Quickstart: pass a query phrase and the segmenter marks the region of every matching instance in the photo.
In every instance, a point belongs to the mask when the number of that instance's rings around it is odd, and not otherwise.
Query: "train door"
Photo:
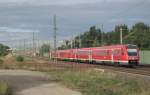
[[[89,50],[89,56],[88,54],[89,58],[89,60],[88,58],[89,62],[92,62],[92,49]]]
[[[114,63],[114,49],[112,49],[111,58],[111,62]]]
[[[114,64],[119,64],[121,62],[122,58],[121,54],[122,56],[122,52],[121,48],[116,48],[115,50],[114,48],[113,57]]]

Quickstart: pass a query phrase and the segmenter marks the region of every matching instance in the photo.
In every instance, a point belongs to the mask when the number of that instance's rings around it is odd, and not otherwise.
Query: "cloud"
[[[138,1],[136,0],[2,0],[0,2],[1,4],[14,5],[69,5],[82,4],[86,4],[91,3],[89,4],[94,3],[100,3],[98,4],[103,3],[103,4],[110,3],[126,3],[131,2],[129,3],[134,2]],[[142,0],[138,0],[139,1],[144,1]]]
[[[58,0],[2,0],[4,1],[0,1],[0,3],[36,3],[34,4],[41,3],[46,3],[57,4],[70,3],[82,3],[91,2],[100,1],[98,0],[77,0],[73,1],[71,0],[60,0],[62,1]],[[100,0],[103,1],[105,0]]]
[[[47,40],[53,39],[53,15],[56,14],[57,16],[57,28],[58,26],[57,36],[58,40],[70,39],[72,35],[77,35],[88,30],[90,26],[96,25],[99,29],[103,23],[104,25],[104,31],[111,31],[113,30],[115,25],[120,24],[126,24],[131,26],[137,22],[142,20],[144,22],[148,24],[150,24],[149,18],[150,12],[149,13],[150,5],[150,0],[0,0],[0,12],[1,10],[0,17],[0,40],[22,39],[30,37],[32,38],[32,32],[39,32],[39,39]]]
[[[21,33],[27,33],[40,32],[39,30],[35,30],[27,29],[16,28],[4,27],[0,27],[0,32],[5,32],[18,33],[16,32]]]
[[[7,5],[5,4],[10,5],[65,5],[76,4],[87,3],[91,3],[99,1],[100,0],[73,0],[75,1],[69,0],[4,0],[0,1],[1,4],[3,4]]]

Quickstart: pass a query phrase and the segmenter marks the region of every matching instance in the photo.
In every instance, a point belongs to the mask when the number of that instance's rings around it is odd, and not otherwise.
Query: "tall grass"
[[[126,78],[125,79],[115,74],[107,73],[101,73],[93,71],[81,72],[76,72],[64,70],[52,70],[48,73],[54,78],[55,81],[59,81],[67,86],[71,88],[73,88],[82,92],[83,94],[84,95],[150,95],[150,85],[145,85],[146,83],[139,81],[134,80]]]
[[[6,83],[2,82],[0,82],[0,95],[10,95],[10,91],[8,85]]]

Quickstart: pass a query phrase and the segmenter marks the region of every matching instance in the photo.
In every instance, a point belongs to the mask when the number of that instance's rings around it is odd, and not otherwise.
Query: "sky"
[[[17,40],[18,44],[21,39],[23,41],[24,39],[28,40],[32,40],[33,38],[33,32],[35,32],[35,38],[40,40],[47,41],[52,41],[53,39],[53,16],[56,15],[57,19],[57,35],[58,43],[71,38],[73,35],[73,37],[88,30],[90,27],[95,25],[97,28],[101,28],[103,24],[103,31],[104,31],[108,32],[114,30],[115,25],[123,24],[127,24],[131,29],[131,26],[138,22],[143,22],[149,25],[150,25],[150,11],[149,13],[150,5],[150,0],[0,0],[0,42],[2,42],[13,45]]]

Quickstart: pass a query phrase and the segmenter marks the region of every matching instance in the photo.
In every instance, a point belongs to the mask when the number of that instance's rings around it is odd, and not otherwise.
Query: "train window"
[[[109,54],[109,52],[105,50],[106,51],[95,51],[92,53],[98,56],[108,56]]]
[[[137,56],[137,51],[138,53],[137,49],[137,46],[135,45],[129,45],[128,44],[127,49],[128,56]]]
[[[77,54],[85,55],[89,55],[91,53],[88,51],[78,51]]]
[[[129,49],[127,50],[128,56],[137,56],[137,49]]]
[[[118,54],[119,56],[122,55],[122,52],[120,48],[118,51]]]

